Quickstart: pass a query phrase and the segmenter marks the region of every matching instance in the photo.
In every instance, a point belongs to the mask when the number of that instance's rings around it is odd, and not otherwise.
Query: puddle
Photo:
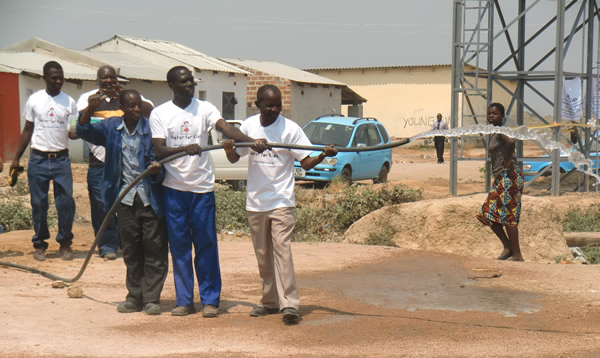
[[[381,263],[364,265],[347,269],[344,271],[324,274],[319,277],[303,278],[299,286],[317,288],[338,292],[347,297],[373,305],[404,309],[411,311],[430,309],[461,312],[468,311],[496,312],[507,316],[515,316],[519,313],[530,313],[538,311],[542,307],[535,303],[538,299],[537,295],[532,293],[501,288],[478,287],[477,282],[468,277],[473,275],[482,276],[481,272],[470,272],[450,259],[422,256],[404,256],[392,260],[388,259]],[[496,280],[503,278],[492,278]]]

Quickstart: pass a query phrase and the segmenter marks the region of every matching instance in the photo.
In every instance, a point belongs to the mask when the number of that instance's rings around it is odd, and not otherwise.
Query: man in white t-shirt
[[[296,220],[295,209],[294,178],[294,160],[299,160],[304,170],[309,170],[321,162],[325,157],[337,155],[337,150],[332,146],[323,147],[323,152],[316,156],[310,156],[311,151],[292,149],[273,149],[258,153],[248,148],[235,148],[232,141],[225,141],[224,146],[228,159],[233,163],[237,162],[242,155],[249,155],[249,164],[246,207],[248,214],[248,219],[260,275],[263,283],[263,294],[260,305],[251,311],[250,316],[261,316],[282,312],[284,324],[293,324],[299,322],[299,294],[296,282],[291,247],[291,239]],[[294,122],[280,115],[282,108],[281,92],[277,86],[265,85],[258,90],[256,104],[261,113],[244,120],[240,130],[251,137],[265,138],[269,143],[279,143],[301,145],[312,145],[303,130]]]
[[[37,91],[30,96],[26,103],[23,113],[26,122],[19,141],[15,156],[10,168],[10,172],[19,168],[19,160],[31,141],[31,152],[27,169],[28,182],[30,190],[33,224],[35,233],[32,240],[35,249],[34,258],[39,261],[45,260],[48,246],[47,240],[50,236],[47,221],[49,183],[53,181],[54,196],[58,217],[58,232],[56,240],[60,245],[60,255],[63,260],[72,260],[73,256],[71,247],[73,237],[72,228],[75,211],[75,202],[73,198],[73,183],[71,165],[68,150],[68,138],[77,139],[75,135],[70,133],[70,116],[77,116],[77,109],[75,101],[61,90],[64,82],[64,74],[61,65],[54,61],[48,61],[43,68],[43,78],[46,84],[46,89]]]
[[[201,147],[208,145],[208,129],[214,128],[237,141],[255,143],[253,147],[259,152],[266,149],[266,142],[262,140],[255,140],[245,135],[237,128],[223,120],[217,108],[211,104],[194,98],[195,82],[190,70],[182,66],[176,66],[169,70],[166,81],[173,92],[173,100],[156,107],[152,112],[150,117],[151,129],[156,156],[159,160],[185,150],[188,155],[163,164],[166,171],[163,181],[165,214],[171,251],[176,292],[176,305],[171,314],[175,316],[184,316],[196,311],[194,305],[194,266],[198,280],[202,309],[203,317],[216,317],[220,301],[221,279],[218,256],[215,214],[214,174],[207,154],[201,155]],[[194,262],[192,262],[192,246],[194,250]]]
[[[98,88],[82,94],[77,102],[77,108],[80,114],[87,113],[93,122],[113,117],[120,117],[124,115],[120,107],[119,96],[123,89],[119,86],[115,69],[109,65],[102,65],[97,72]],[[102,199],[102,181],[104,170],[105,148],[88,142],[88,147],[90,151],[87,178],[92,224],[95,236],[99,230],[107,214]],[[116,253],[119,245],[119,239],[116,219],[112,217],[98,243],[99,255],[108,260],[115,260],[117,257]],[[149,117],[153,104],[142,96],[142,104],[141,113],[145,118]],[[88,99],[92,96],[106,97],[99,105],[91,109],[88,105]]]

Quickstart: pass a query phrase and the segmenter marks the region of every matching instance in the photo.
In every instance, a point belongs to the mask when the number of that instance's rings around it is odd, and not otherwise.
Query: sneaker
[[[117,310],[118,312],[123,313],[132,313],[141,311],[141,307],[134,303],[129,301],[125,301],[118,305]]]
[[[159,305],[155,303],[147,303],[144,307],[143,311],[144,311],[145,314],[150,315],[160,315],[161,313],[161,309]]]
[[[59,250],[60,254],[62,260],[67,261],[73,260],[73,254],[72,250],[70,246],[61,246]]]
[[[207,304],[203,306],[202,312],[202,316],[206,318],[212,318],[217,317],[218,312],[218,308],[216,306],[208,304]]]
[[[46,258],[46,249],[42,248],[36,248],[36,250],[34,254],[33,255],[34,259],[38,261],[44,261]]]
[[[116,260],[117,258],[117,254],[113,252],[109,252],[111,253],[106,253],[103,257],[104,259],[109,260]]]
[[[256,307],[250,312],[250,316],[255,317],[265,316],[267,315],[280,313],[280,310],[277,308],[270,308],[259,306],[260,307]]]
[[[196,310],[193,304],[188,306],[177,306],[171,311],[172,316],[187,316],[185,315],[196,313]]]
[[[282,310],[283,315],[282,319],[284,323],[289,324],[296,323],[298,322],[300,317],[298,312],[295,308],[289,307],[287,307]]]

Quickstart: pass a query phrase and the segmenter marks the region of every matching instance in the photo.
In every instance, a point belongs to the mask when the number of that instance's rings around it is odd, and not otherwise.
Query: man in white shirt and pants
[[[75,211],[75,202],[73,198],[73,181],[68,148],[68,138],[77,139],[75,135],[70,132],[70,117],[78,115],[75,100],[61,91],[64,81],[64,73],[61,65],[54,61],[48,61],[43,68],[43,78],[46,84],[46,89],[37,91],[30,96],[26,103],[23,114],[26,120],[14,158],[10,168],[10,172],[19,168],[19,160],[31,141],[31,153],[28,164],[27,173],[30,192],[34,229],[35,233],[32,240],[35,250],[34,259],[41,261],[46,260],[46,251],[49,245],[46,241],[50,236],[47,223],[49,183],[52,179],[53,184],[55,203],[58,215],[58,232],[56,240],[60,245],[60,257],[64,260],[72,260],[73,256],[71,247],[73,238],[72,228]]]
[[[237,162],[242,155],[249,155],[249,165],[246,208],[248,212],[248,219],[261,279],[263,283],[263,294],[260,305],[252,310],[250,315],[255,317],[282,312],[283,322],[287,324],[297,323],[300,318],[299,311],[299,291],[296,283],[291,248],[291,241],[296,219],[294,185],[294,160],[299,160],[304,170],[309,170],[318,164],[327,156],[336,156],[337,150],[332,146],[323,147],[323,152],[316,156],[310,156],[312,151],[306,150],[275,148],[259,153],[247,148],[235,148],[233,141],[226,141],[223,146],[230,162]],[[249,136],[256,138],[264,138],[271,143],[281,143],[311,146],[310,142],[301,128],[294,122],[280,115],[282,108],[281,90],[273,85],[265,85],[258,89],[256,104],[261,113],[244,120],[240,130]]]

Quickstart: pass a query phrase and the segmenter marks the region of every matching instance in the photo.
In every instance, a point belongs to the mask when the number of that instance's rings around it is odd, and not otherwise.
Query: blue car
[[[532,180],[538,173],[542,173],[541,176],[548,176],[552,175],[550,166],[552,163],[551,159],[547,161],[543,160],[539,160],[535,161],[529,160],[523,160],[523,174],[525,182]],[[576,167],[568,160],[566,155],[561,155],[560,168],[560,173],[567,173]],[[595,152],[591,152],[589,157],[592,161],[592,170],[596,171],[597,164],[596,160],[597,156]]]
[[[374,183],[381,183],[387,181],[387,177],[392,165],[392,148],[373,151],[355,152],[338,152],[337,156],[325,158],[321,163],[309,171],[305,171],[297,160],[295,164],[295,175],[297,180],[307,180],[325,182],[331,182],[336,176],[341,176],[344,181],[350,183],[354,180],[372,179]],[[390,143],[390,138],[384,126],[374,118],[366,118],[346,117],[339,115],[326,115],[311,121],[302,128],[313,145],[318,146],[334,145],[338,148],[345,147],[370,147]],[[318,156],[321,151],[314,151],[311,156]]]

